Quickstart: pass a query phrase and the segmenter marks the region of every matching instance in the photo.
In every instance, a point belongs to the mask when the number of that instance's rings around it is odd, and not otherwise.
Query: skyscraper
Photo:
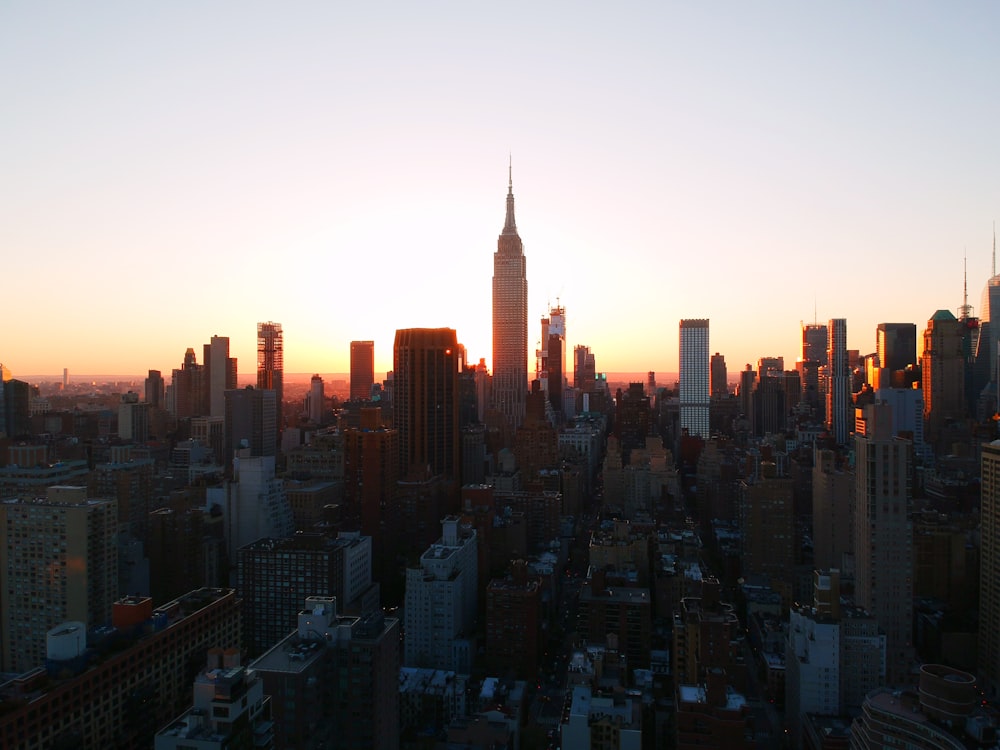
[[[547,338],[543,340],[543,344],[546,348],[546,377],[548,397],[554,411],[560,414],[563,410],[562,399],[566,368],[566,343],[565,308],[560,306],[551,309],[547,333]]]
[[[714,398],[723,398],[728,395],[727,370],[725,359],[723,355],[718,352],[711,356],[710,365],[710,395]]]
[[[937,310],[928,322],[924,334],[924,343],[921,364],[922,387],[924,399],[925,436],[928,443],[935,445],[942,436],[942,430],[948,422],[962,419],[965,415],[964,373],[966,368],[963,351],[965,325],[948,310]]]
[[[839,446],[845,444],[851,431],[851,397],[852,375],[847,352],[847,319],[830,319],[828,326],[828,347],[827,351],[828,369],[828,383],[826,397],[826,427]]]
[[[981,535],[979,642],[978,652],[979,676],[990,697],[995,699],[1000,693],[1000,439],[982,446],[981,471]]]
[[[397,330],[394,345],[394,426],[398,430],[400,454],[399,469],[402,478],[415,471],[424,474],[429,468],[430,474],[459,479],[459,409],[458,388],[459,356],[456,332],[450,328]]]
[[[155,409],[163,408],[165,403],[165,383],[160,370],[148,370],[148,376],[145,381],[145,401],[150,404]]]
[[[277,446],[277,412],[276,393],[271,390],[256,389],[249,386],[245,388],[225,391],[224,436],[222,463],[228,467],[234,456],[234,452],[241,447],[249,447],[251,456],[275,456]]]
[[[854,553],[856,568],[855,592],[857,604],[871,612],[886,635],[886,670],[889,684],[900,685],[907,682],[912,656],[913,572],[911,508],[912,498],[909,464],[912,447],[910,441],[892,435],[892,408],[883,403],[860,408],[855,437],[856,468]]]
[[[350,399],[355,400],[371,400],[371,392],[374,381],[374,341],[352,341],[350,347]]]
[[[509,173],[509,186],[507,198],[505,222],[494,258],[493,293],[493,375],[492,392],[494,408],[503,415],[512,430],[520,426],[524,419],[528,372],[527,365],[528,335],[527,330],[527,294],[526,263],[521,239],[518,234],[515,221],[512,177]]]
[[[307,399],[308,406],[307,411],[310,421],[318,425],[322,419],[325,398],[324,393],[324,384],[323,380],[318,374],[314,374],[310,382],[310,390]]]
[[[272,322],[258,323],[257,329],[258,349],[257,372],[257,389],[275,390],[277,438],[280,442],[280,434],[284,427],[283,416],[283,336],[281,324]]]
[[[679,368],[679,409],[680,427],[688,430],[689,434],[707,439],[709,435],[710,386],[709,360],[709,319],[682,319],[680,323]]]
[[[877,325],[876,336],[876,352],[878,356],[880,368],[892,371],[904,370],[908,365],[917,364],[916,351],[916,325],[912,323],[881,323]]]
[[[595,357],[588,346],[578,345],[574,349],[574,387],[579,390],[587,392],[593,391],[596,377],[596,366]]]
[[[204,346],[205,381],[207,386],[208,416],[219,417],[225,417],[225,408],[224,391],[237,388],[237,359],[229,357],[230,343],[229,338],[213,335],[209,343]]]

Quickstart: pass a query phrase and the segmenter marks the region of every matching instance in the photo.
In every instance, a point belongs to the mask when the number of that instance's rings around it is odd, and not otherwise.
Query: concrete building
[[[314,374],[310,381],[310,389],[307,395],[306,411],[309,421],[315,425],[319,425],[322,421],[325,405],[324,381],[318,374]]]
[[[115,501],[91,499],[85,486],[52,486],[41,499],[7,501],[0,504],[0,590],[4,599],[0,619],[0,671],[25,672],[44,663],[46,654],[46,633],[61,622],[78,621],[89,627],[105,626],[111,619],[112,605],[118,595],[117,505]]]
[[[155,735],[154,750],[186,750],[193,747],[199,750],[227,750],[238,747],[269,749],[273,747],[273,727],[270,718],[270,696],[264,696],[264,685],[257,672],[240,665],[239,649],[214,648],[209,650],[206,668],[195,677],[193,689],[193,705]]]
[[[209,344],[204,345],[204,356],[205,380],[207,387],[208,410],[205,415],[215,417],[225,417],[225,402],[224,395],[225,391],[237,388],[237,359],[229,356],[229,338],[213,335]]]
[[[910,441],[892,436],[892,408],[882,403],[858,409],[857,430],[855,438],[856,470],[854,556],[856,565],[855,596],[858,605],[870,611],[886,634],[887,652],[887,680],[890,685],[902,685],[908,678],[914,653],[912,646],[913,583],[912,525],[910,517],[912,506]]]
[[[225,526],[225,535],[228,559],[234,561],[240,548],[263,537],[285,538],[294,534],[293,516],[284,489],[282,480],[275,478],[275,456],[240,456],[234,462],[234,476],[220,487],[209,488],[206,492],[206,504],[210,509],[214,504],[221,508]]]
[[[277,391],[261,389],[248,386],[242,389],[229,390],[225,392],[225,424],[224,455],[216,458],[229,472],[236,450],[249,449],[249,456],[275,456],[277,450],[278,430],[278,414]]]
[[[942,665],[926,664],[921,667],[918,685],[905,690],[880,689],[872,692],[865,700],[862,712],[852,725],[850,747],[854,750],[873,750],[890,747],[916,748],[922,750],[964,750],[971,747],[978,748],[995,747],[997,742],[996,718],[980,708],[975,676]]]
[[[819,569],[838,568],[853,573],[854,529],[854,496],[856,485],[854,473],[847,466],[847,457],[833,450],[820,448],[818,444],[814,448],[814,458],[812,474],[812,497],[814,564]]]
[[[262,653],[287,635],[295,626],[302,602],[308,596],[334,597],[340,604],[341,611],[360,611],[378,607],[378,590],[372,591],[371,538],[355,532],[342,532],[335,540],[320,534],[298,534],[284,538],[261,538],[239,549],[237,561],[237,589],[243,600],[244,634],[249,652],[254,656]],[[375,599],[365,607],[363,602],[366,594]]]
[[[964,388],[965,378],[965,359],[963,351],[964,325],[949,310],[937,310],[928,322],[923,335],[923,352],[921,356],[921,372],[927,442],[936,448],[946,424],[967,417]]]
[[[680,426],[682,430],[687,429],[690,435],[700,437],[707,440],[709,435],[710,386],[709,323],[708,319],[681,319],[680,324],[679,366]]]
[[[560,735],[562,747],[584,750],[640,750],[642,746],[642,714],[640,701],[630,697],[595,694],[591,688],[585,685],[577,685],[573,688],[565,718],[560,725]]]
[[[710,394],[712,398],[725,398],[729,393],[727,377],[727,369],[725,359],[723,355],[717,352],[710,357]]]
[[[188,701],[191,687],[190,664],[203,663],[209,649],[221,644],[231,648],[240,642],[239,600],[231,589],[198,589],[154,609],[149,598],[126,597],[114,603],[112,621],[116,636],[100,638],[82,652],[54,653],[51,673],[41,666],[0,685],[0,746],[8,750],[50,750],[57,747],[118,748],[152,747],[155,731],[174,718]]]
[[[512,563],[510,576],[503,578],[493,578],[486,589],[486,636],[487,668],[494,674],[513,675],[516,679],[531,680],[537,676],[541,658],[542,618],[542,588],[540,578],[529,575],[527,563],[521,559]]]
[[[272,696],[272,712],[276,750],[396,750],[400,745],[400,694],[399,621],[376,611],[364,617],[340,614],[335,597],[308,596],[298,614],[295,630],[250,665],[264,679],[265,693]]]
[[[477,586],[478,570],[476,530],[462,525],[458,516],[449,516],[442,520],[442,537],[420,557],[420,567],[407,569],[405,600],[405,655],[403,663],[407,666],[439,669],[468,673],[471,666],[470,640],[473,634],[477,608]]]
[[[989,695],[994,699],[1000,696],[1000,440],[996,440],[982,446],[981,471],[981,525],[979,633],[978,659],[980,676]]]

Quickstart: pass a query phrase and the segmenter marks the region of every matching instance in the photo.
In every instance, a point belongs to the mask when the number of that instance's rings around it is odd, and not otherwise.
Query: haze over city
[[[1000,203],[995,135],[998,8],[993,4],[885,3],[806,7],[791,3],[689,5],[644,3],[612,9],[604,4],[382,7],[306,3],[279,10],[266,4],[171,5],[10,3],[0,9],[0,89],[4,94],[0,231],[6,308],[19,316],[5,331],[1,361],[16,374],[121,373],[177,368],[185,350],[217,334],[230,337],[242,373],[253,369],[256,321],[283,322],[288,372],[347,372],[351,339],[374,339],[377,371],[391,370],[393,331],[407,327],[454,327],[471,360],[491,362],[490,281],[496,238],[502,226],[509,159],[527,265],[530,349],[541,317],[557,301],[567,309],[567,341],[592,347],[601,372],[676,372],[679,318],[711,318],[711,350],[724,353],[732,372],[764,355],[798,356],[800,320],[848,318],[850,347],[871,352],[878,321],[924,322],[937,310],[961,305],[964,254],[973,306],[991,272],[992,223]]]

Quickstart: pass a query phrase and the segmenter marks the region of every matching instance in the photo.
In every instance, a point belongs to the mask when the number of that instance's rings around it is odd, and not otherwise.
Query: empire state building
[[[526,263],[521,239],[516,228],[512,187],[512,176],[510,169],[505,222],[494,257],[493,294],[493,369],[492,388],[494,408],[504,416],[510,428],[515,430],[524,420],[528,376],[527,357],[528,341]]]

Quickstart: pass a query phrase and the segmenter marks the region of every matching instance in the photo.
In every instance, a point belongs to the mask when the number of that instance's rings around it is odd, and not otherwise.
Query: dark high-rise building
[[[350,345],[350,400],[371,400],[371,393],[374,382],[374,341],[352,341]]]
[[[198,364],[194,349],[189,347],[186,351],[181,367],[172,371],[171,393],[172,397],[171,413],[178,418],[186,418],[208,414],[208,393],[203,365]]]
[[[494,257],[493,294],[493,369],[492,394],[494,407],[507,421],[512,433],[523,421],[528,380],[527,359],[528,342],[527,325],[527,292],[526,263],[521,239],[518,234],[515,219],[511,177],[509,177],[505,225],[498,239],[498,247]]]
[[[517,679],[530,680],[538,676],[541,629],[542,586],[538,576],[529,576],[527,564],[523,559],[512,562],[510,575],[506,578],[494,578],[486,588],[486,644],[489,666],[495,674],[513,674]]]
[[[440,475],[455,479],[459,478],[459,409],[458,376],[460,360],[456,332],[450,328],[397,330],[394,345],[394,426],[398,430],[400,454],[399,469],[402,478],[414,473]],[[521,392],[521,414],[524,409],[524,390]]]
[[[622,458],[625,465],[630,464],[630,457],[633,450],[645,447],[646,439],[650,432],[650,398],[644,391],[642,383],[630,383],[628,390],[624,392],[619,391],[616,400],[616,432],[620,440]]]
[[[23,436],[31,434],[31,420],[30,403],[33,389],[37,393],[37,387],[32,387],[26,382],[13,379],[0,383],[0,398],[3,402],[0,406],[0,416],[4,417],[0,425],[0,432],[5,431],[9,437]]]
[[[983,445],[981,463],[981,534],[980,590],[979,617],[978,672],[989,695],[994,699],[1000,694],[1000,440]]]
[[[917,364],[916,351],[916,325],[912,323],[881,323],[877,325],[876,338],[876,351],[879,361],[879,367],[891,371],[905,370],[908,365],[913,365]]]
[[[276,447],[284,426],[283,417],[283,336],[281,324],[272,322],[262,322],[257,325],[258,356],[257,363],[257,385],[258,389],[274,391],[276,408],[275,414],[277,434],[275,440]]]
[[[826,324],[813,323],[802,325],[802,361],[816,361],[820,367],[828,365],[828,329]]]
[[[277,444],[277,393],[273,390],[262,390],[248,386],[245,388],[225,391],[225,432],[223,465],[228,467],[233,458],[235,450],[244,447],[250,448],[250,456],[275,456]]]
[[[728,395],[727,370],[725,359],[723,355],[719,353],[715,353],[710,359],[710,385],[712,398],[723,398]]]
[[[594,355],[587,346],[577,345],[574,349],[574,387],[579,390],[589,392],[593,391],[596,378],[596,364]]]
[[[160,409],[164,407],[165,383],[160,370],[149,370],[147,378],[145,381],[145,401],[150,404],[155,409]]]

